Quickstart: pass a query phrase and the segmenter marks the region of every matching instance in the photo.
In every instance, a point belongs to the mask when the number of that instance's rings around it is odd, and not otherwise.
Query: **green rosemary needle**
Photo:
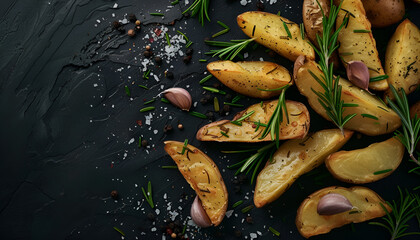
[[[210,0],[196,0],[181,14],[184,14],[190,11],[192,17],[196,16],[198,13],[198,19],[202,26],[204,26],[204,22],[205,18],[210,22],[210,17],[209,19],[208,11]]]
[[[239,56],[240,52],[246,48],[253,40],[254,42],[254,38],[250,38],[252,39],[240,40],[231,40],[230,42],[210,41],[205,41],[205,43],[211,46],[224,47],[224,48],[216,50],[211,50],[209,51],[204,54],[211,55],[214,57],[217,56],[222,59],[227,60],[232,60],[237,56]]]

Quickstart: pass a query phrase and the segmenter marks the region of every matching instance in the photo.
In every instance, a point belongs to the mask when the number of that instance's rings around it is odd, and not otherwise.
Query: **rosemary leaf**
[[[140,109],[140,112],[144,112],[151,111],[155,109],[155,107],[151,106],[152,107],[147,107]]]
[[[167,99],[162,97],[161,100],[161,102],[168,103],[170,103],[168,99],[167,101]]]
[[[129,88],[126,84],[125,89],[126,94],[129,98],[131,95],[131,93]]]
[[[144,89],[149,90],[149,88],[143,85],[137,85],[140,87]]]
[[[199,84],[202,84],[206,82],[214,76],[210,74],[210,75],[207,76],[200,80]]]
[[[152,100],[145,102],[144,105],[145,105],[155,102],[155,99],[152,99]]]
[[[254,205],[250,205],[242,209],[241,210],[242,213],[246,213],[253,209],[254,207]]]
[[[366,116],[366,118],[370,118],[375,120],[379,120],[379,118],[375,116],[368,114],[361,114],[361,116],[365,118]]]
[[[381,75],[379,76],[373,77],[369,79],[370,82],[374,82],[384,80],[389,78],[389,76],[387,75]]]
[[[291,40],[292,36],[288,27],[286,23],[283,21],[283,26],[285,30],[286,31],[289,38],[290,38]]]
[[[155,16],[164,16],[164,14],[160,13],[150,13],[150,15]]]
[[[168,46],[172,46],[171,45],[168,33],[165,33],[166,40],[168,44]]]
[[[378,175],[386,173],[391,171],[394,169],[384,169],[386,170],[377,171],[372,174],[377,175]]]
[[[185,139],[184,142],[183,149],[182,147],[181,155],[184,155],[186,148],[187,150],[188,143],[188,139]]]
[[[236,202],[232,205],[232,208],[235,208],[243,203],[243,200],[240,200]]]
[[[352,31],[355,33],[370,33],[371,31],[370,30],[360,29],[356,29]]]
[[[280,236],[280,232],[279,232],[273,228],[271,227],[269,227],[269,229],[275,236],[279,237]]]
[[[199,118],[206,119],[207,119],[207,116],[203,114],[198,112],[193,111],[188,113],[191,115]]]
[[[224,136],[228,138],[230,137],[227,135],[228,134],[222,131],[220,133]]]
[[[161,166],[162,169],[177,169],[179,168],[175,165],[171,165],[173,166]]]
[[[240,104],[231,103],[227,102],[224,102],[225,105],[227,105],[235,107],[244,107],[244,105]]]
[[[125,233],[121,230],[118,228],[114,226],[113,229],[119,233],[123,236],[125,237]]]

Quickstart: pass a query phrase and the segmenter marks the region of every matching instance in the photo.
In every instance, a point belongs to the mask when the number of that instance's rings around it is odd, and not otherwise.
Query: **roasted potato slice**
[[[239,15],[237,18],[237,22],[239,26],[245,34],[252,38],[255,38],[255,41],[269,48],[292,61],[295,61],[298,56],[303,55],[310,59],[315,59],[315,53],[313,49],[306,39],[302,39],[300,29],[298,24],[294,23],[287,19],[274,14],[257,11],[250,11]],[[283,23],[285,23],[292,37],[289,39],[287,31]]]
[[[369,93],[353,85],[348,81],[340,77],[339,83],[342,87],[341,99],[346,103],[358,104],[358,107],[346,107],[342,116],[355,113],[358,114],[346,124],[345,128],[373,136],[392,132],[398,128],[401,124],[401,120],[395,112]],[[318,76],[322,76],[322,71],[318,68],[316,63],[312,61],[306,61],[297,71],[295,83],[301,93],[308,98],[308,102],[315,111],[326,119],[329,120],[325,110],[319,102],[318,97],[312,90],[323,92],[325,91],[314,78],[310,75],[309,70]]]
[[[303,21],[305,28],[305,32],[307,33],[308,37],[311,41],[313,43],[318,47],[318,43],[316,39],[316,35],[322,36],[323,29],[322,20],[323,14],[322,16],[322,11],[323,11],[326,16],[330,15],[329,14],[330,4],[330,0],[316,0],[304,0],[302,9]],[[318,1],[322,8],[322,9],[318,6]]]
[[[219,225],[223,219],[225,215],[228,203],[228,193],[221,175],[215,163],[204,153],[192,145],[186,145],[184,154],[182,154],[184,143],[175,141],[165,141],[165,150],[176,163],[180,172],[195,191],[197,195],[200,199],[203,207],[209,218],[214,226]]]
[[[268,162],[258,175],[254,193],[254,203],[256,207],[262,207],[280,197],[293,183],[298,177],[323,163],[326,157],[339,149],[349,140],[354,132],[345,130],[344,136],[341,131],[337,129],[329,129],[317,132],[300,140],[290,140],[281,145],[279,149],[274,153],[272,162]]]
[[[296,225],[301,235],[306,238],[313,236],[330,232],[332,229],[337,228],[350,223],[357,223],[384,216],[386,213],[381,206],[381,203],[389,212],[391,209],[387,203],[375,192],[365,187],[354,187],[348,188],[332,186],[320,190],[308,196],[301,204],[297,212],[296,221]],[[317,206],[320,199],[325,195],[330,193],[337,193],[347,198],[354,207],[354,210],[352,210],[332,215],[319,215],[317,212]]]
[[[347,27],[343,27],[340,32],[337,39],[339,43],[339,54],[345,66],[347,62],[354,61],[362,61],[368,66],[371,78],[383,75],[385,75],[376,47],[376,42],[371,31],[371,25],[367,18],[362,2],[359,0],[343,0],[342,9],[338,14],[336,24],[337,29],[342,24],[344,17],[348,14],[347,11],[351,13]],[[386,91],[389,87],[386,80],[382,80],[369,83],[369,88],[380,91]]]
[[[325,161],[327,168],[334,177],[342,181],[357,184],[362,184],[377,181],[390,175],[394,171],[395,171],[401,162],[404,155],[405,147],[394,137],[382,142],[372,144],[365,148],[349,151],[341,151],[331,154]]]
[[[373,27],[385,27],[397,23],[404,17],[405,11],[405,6],[403,0],[362,0],[362,2],[368,18]]]
[[[277,96],[281,93],[281,90],[277,91],[261,91],[257,89],[276,89],[288,84],[292,84],[291,76],[287,69],[275,63],[259,61],[242,62],[222,61],[216,61],[208,64],[207,67],[208,71],[218,79],[225,85],[236,92],[250,97],[266,99]]]
[[[405,19],[398,27],[388,43],[385,60],[385,70],[388,76],[388,83],[393,85],[398,90],[402,88],[408,94],[416,90],[416,89],[420,83],[420,74],[419,70],[420,66],[420,29],[409,20]],[[385,95],[393,98],[392,91],[388,90]]]
[[[269,133],[264,139],[260,139],[261,135],[265,128],[264,126],[258,127],[258,122],[262,124],[267,124],[277,105],[278,100],[274,100],[252,105],[245,110],[237,114],[232,121],[238,120],[240,118],[253,111],[255,112],[243,121],[241,127],[228,120],[217,121],[202,127],[196,134],[196,138],[201,141],[234,142],[254,142],[271,141],[271,137]],[[286,105],[289,118],[289,124],[286,120],[281,123],[279,130],[279,140],[301,138],[305,137],[308,131],[310,122],[309,112],[304,104],[298,102],[286,100]]]

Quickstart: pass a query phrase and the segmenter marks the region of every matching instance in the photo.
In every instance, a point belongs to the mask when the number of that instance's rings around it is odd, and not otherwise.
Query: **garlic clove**
[[[346,67],[346,72],[348,80],[356,86],[365,90],[369,92],[368,88],[370,80],[370,76],[368,67],[361,61],[349,61]]]
[[[353,209],[353,207],[349,200],[347,198],[340,194],[333,193],[329,193],[322,197],[319,201],[317,207],[317,211],[319,215],[332,215],[348,211],[349,210]]]
[[[196,225],[203,228],[212,226],[212,223],[204,209],[202,205],[201,201],[197,195],[192,205],[191,206],[190,214],[192,218],[192,219]]]
[[[189,111],[191,107],[192,103],[192,99],[190,93],[186,90],[182,88],[172,88],[165,90],[163,93],[166,99],[176,106],[183,110]]]

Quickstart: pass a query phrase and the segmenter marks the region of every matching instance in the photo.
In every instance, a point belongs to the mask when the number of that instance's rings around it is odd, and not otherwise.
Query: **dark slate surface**
[[[114,225],[126,233],[126,239],[163,239],[159,228],[169,216],[168,205],[182,224],[188,219],[193,192],[177,170],[161,169],[161,165],[173,165],[172,160],[163,152],[163,141],[190,139],[190,143],[208,153],[220,168],[229,192],[229,207],[238,200],[245,200],[244,207],[252,203],[252,189],[249,184],[241,185],[241,193],[234,193],[234,171],[227,169],[228,165],[246,157],[220,154],[219,149],[234,149],[243,144],[202,143],[195,140],[195,130],[209,122],[191,116],[169,105],[156,100],[151,126],[145,125],[145,113],[139,113],[144,101],[152,99],[164,89],[175,86],[187,88],[192,94],[194,102],[199,102],[203,92],[197,81],[204,77],[205,63],[197,62],[209,48],[203,43],[203,39],[220,30],[217,20],[221,20],[232,28],[231,32],[217,39],[224,40],[246,38],[236,26],[236,15],[247,10],[256,10],[255,1],[244,7],[236,0],[212,0],[210,14],[212,21],[201,28],[196,19],[183,18],[181,13],[185,8],[184,1],[170,9],[170,0],[128,0],[118,1],[118,8],[113,8],[115,1],[103,0],[61,0],[41,1],[23,0],[19,1],[3,0],[0,9],[0,140],[0,180],[2,187],[0,194],[0,239],[122,239]],[[251,233],[261,232],[259,239],[272,239],[273,235],[268,230],[269,225],[280,231],[282,239],[301,239],[294,224],[296,210],[304,197],[321,188],[332,185],[350,186],[333,179],[322,165],[314,174],[301,177],[280,199],[265,208],[250,210],[255,223],[251,224],[242,221],[249,214],[242,214],[238,209],[217,228],[199,230],[189,225],[186,234],[193,239],[234,239],[234,229],[240,229],[249,240]],[[160,67],[148,67],[160,78],[159,83],[152,77],[148,80],[142,79],[142,54],[152,30],[169,26],[169,36],[176,35],[175,30],[182,30],[193,42],[194,53],[192,62],[186,66],[178,55]],[[386,199],[397,199],[397,186],[412,188],[418,184],[418,177],[406,173],[413,166],[405,160],[399,169],[387,179],[367,185]],[[312,239],[387,239],[387,233],[382,229],[363,223],[354,225],[354,231],[349,225]],[[142,30],[134,39],[111,29],[111,21],[122,20],[128,13],[135,13],[142,22]],[[280,10],[283,16],[301,23],[301,1],[278,0],[276,4],[265,4],[266,11],[276,13]],[[152,211],[143,198],[140,188],[152,181],[154,200],[160,212],[154,223],[145,217]],[[249,53],[248,61],[262,58],[279,63],[290,69],[293,63],[280,57],[270,58],[263,47]],[[371,142],[386,139],[389,135],[376,138],[362,136],[360,140],[355,136],[344,148],[349,149],[364,147]],[[396,26],[385,29],[374,29],[382,55],[388,40]],[[333,127],[311,110],[311,131]],[[407,2],[408,15],[415,23],[420,24],[420,6]],[[163,126],[170,123],[174,126],[181,122],[186,128],[182,131],[176,129],[167,135],[163,131]],[[152,44],[155,54],[160,54],[167,41],[159,38]],[[289,99],[307,102],[293,87],[288,93]],[[150,141],[151,147],[139,149],[136,144],[139,136]],[[166,80],[162,73],[172,65],[175,80]],[[213,106],[198,104],[193,110],[204,113]],[[120,191],[120,199],[116,202],[109,197],[112,190]],[[165,18],[151,17],[148,12],[165,11]],[[247,105],[259,101],[255,99],[242,99],[239,103]],[[132,96],[127,98],[124,88],[125,84],[129,86]],[[233,108],[228,117],[232,117],[241,108]],[[151,90],[139,89],[138,84],[147,85]],[[142,120],[143,126],[137,126],[136,120]],[[224,95],[213,95],[224,101]],[[208,85],[218,82],[213,78]],[[164,25],[176,21],[174,26]],[[233,92],[223,87],[233,97]]]

